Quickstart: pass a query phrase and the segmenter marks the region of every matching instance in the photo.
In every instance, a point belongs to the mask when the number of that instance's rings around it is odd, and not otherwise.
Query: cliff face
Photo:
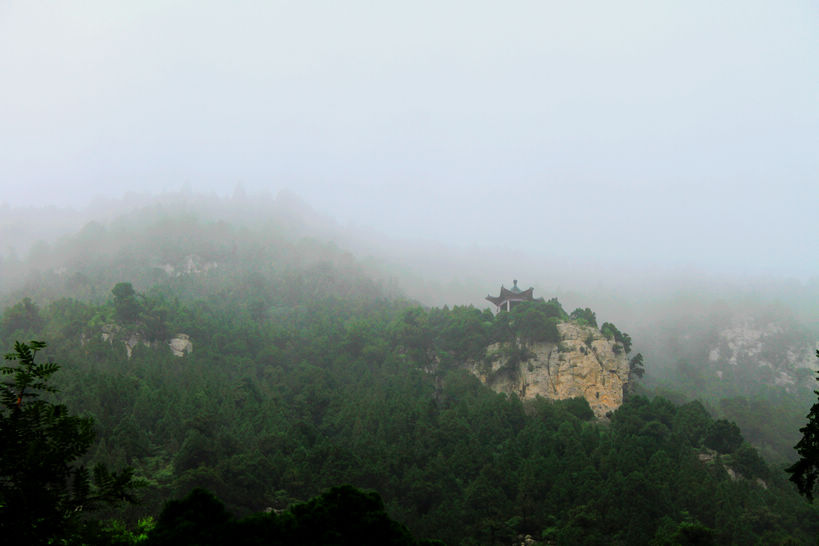
[[[815,376],[812,372],[819,370],[814,350],[819,349],[819,343],[814,342],[806,335],[800,336],[799,327],[772,320],[767,321],[752,317],[736,317],[732,318],[731,324],[720,331],[718,336],[708,347],[708,366],[712,368],[718,379],[722,380],[726,372],[734,376],[741,375],[757,381],[780,386],[789,392],[805,389],[812,390],[815,386]]]
[[[606,338],[596,329],[567,322],[556,325],[563,341],[559,343],[536,343],[527,347],[496,344],[488,348],[489,363],[470,363],[467,368],[487,385],[498,392],[515,393],[522,399],[532,399],[538,395],[552,399],[563,399],[581,396],[587,400],[596,417],[601,418],[621,405],[623,400],[623,391],[629,380],[629,361],[620,344]]]

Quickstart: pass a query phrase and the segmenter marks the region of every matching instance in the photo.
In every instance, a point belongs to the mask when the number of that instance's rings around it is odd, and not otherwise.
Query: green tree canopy
[[[123,322],[132,322],[138,319],[141,309],[140,305],[136,298],[136,294],[130,282],[120,282],[115,285],[111,292],[114,297],[114,306],[117,319]]]
[[[738,449],[742,444],[743,440],[739,427],[734,423],[720,418],[712,423],[707,432],[704,441],[705,446],[715,450],[720,453],[732,453]]]
[[[21,301],[10,308],[6,309],[2,316],[2,321],[0,321],[0,335],[4,338],[18,333],[25,334],[38,334],[43,329],[44,321],[41,316],[39,308],[28,296]]]
[[[798,461],[785,470],[792,475],[788,478],[797,485],[799,492],[812,502],[813,498],[813,492],[819,478],[819,400],[811,408],[807,416],[808,423],[799,430],[803,435],[800,441],[796,444],[795,448],[800,457]],[[815,354],[819,359],[819,349]],[[814,392],[819,396],[819,391]],[[816,379],[819,380],[819,372]]]
[[[588,308],[577,308],[571,313],[570,318],[573,320],[583,322],[596,328],[597,328],[597,324],[596,315],[591,309],[587,307]]]
[[[617,342],[621,343],[626,354],[631,351],[631,347],[632,341],[630,336],[625,332],[621,332],[614,324],[608,322],[604,322],[600,329],[601,333],[608,339],[613,339]]]
[[[95,509],[101,502],[134,501],[129,491],[132,484],[132,473],[129,468],[119,473],[110,473],[102,464],[93,468],[93,479],[87,467],[74,462],[89,449],[94,438],[93,419],[69,415],[66,406],[39,399],[41,393],[53,393],[57,389],[49,384],[50,377],[60,369],[54,362],[35,363],[35,354],[46,347],[45,342],[33,341],[28,344],[16,342],[13,352],[6,355],[5,360],[16,361],[17,365],[0,367],[0,374],[12,377],[0,386],[0,536],[9,543],[44,544],[66,539],[78,533],[83,521],[81,517],[84,512]]]
[[[517,305],[512,309],[511,316],[513,329],[517,335],[527,343],[540,342],[559,342],[561,338],[555,323],[555,319],[550,316],[554,308],[543,302],[528,302]]]
[[[194,489],[185,499],[168,501],[147,541],[148,546],[217,545],[226,544],[249,545],[254,544],[345,545],[402,545],[435,544],[435,541],[416,541],[406,527],[390,518],[379,495],[373,492],[365,492],[348,485],[332,488],[307,502],[295,505],[283,513],[257,514],[243,520],[236,520],[218,499],[206,490]]]

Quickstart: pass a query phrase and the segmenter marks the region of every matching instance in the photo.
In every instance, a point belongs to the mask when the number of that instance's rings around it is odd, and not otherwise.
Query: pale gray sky
[[[816,276],[819,270],[819,8],[814,1],[450,2],[446,1],[372,2],[34,1],[0,1],[0,203],[84,205],[97,195],[178,190],[186,181],[193,189],[229,194],[240,180],[248,193],[289,188],[319,210],[394,238],[414,238],[456,245],[507,245],[560,260],[616,265],[680,267],[741,273]]]

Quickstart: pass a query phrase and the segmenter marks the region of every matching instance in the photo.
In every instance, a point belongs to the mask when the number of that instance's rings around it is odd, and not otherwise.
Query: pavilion
[[[494,296],[488,295],[485,299],[493,303],[496,307],[496,313],[502,310],[509,311],[517,304],[523,302],[530,302],[534,300],[533,295],[533,286],[524,291],[520,290],[517,285],[518,280],[514,279],[512,289],[506,289],[502,284],[500,291],[500,296]]]

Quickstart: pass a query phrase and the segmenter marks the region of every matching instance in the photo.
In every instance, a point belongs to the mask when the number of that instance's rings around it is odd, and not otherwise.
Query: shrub
[[[578,308],[571,313],[570,318],[575,321],[584,320],[587,324],[597,328],[596,314],[588,307],[584,309]]]

